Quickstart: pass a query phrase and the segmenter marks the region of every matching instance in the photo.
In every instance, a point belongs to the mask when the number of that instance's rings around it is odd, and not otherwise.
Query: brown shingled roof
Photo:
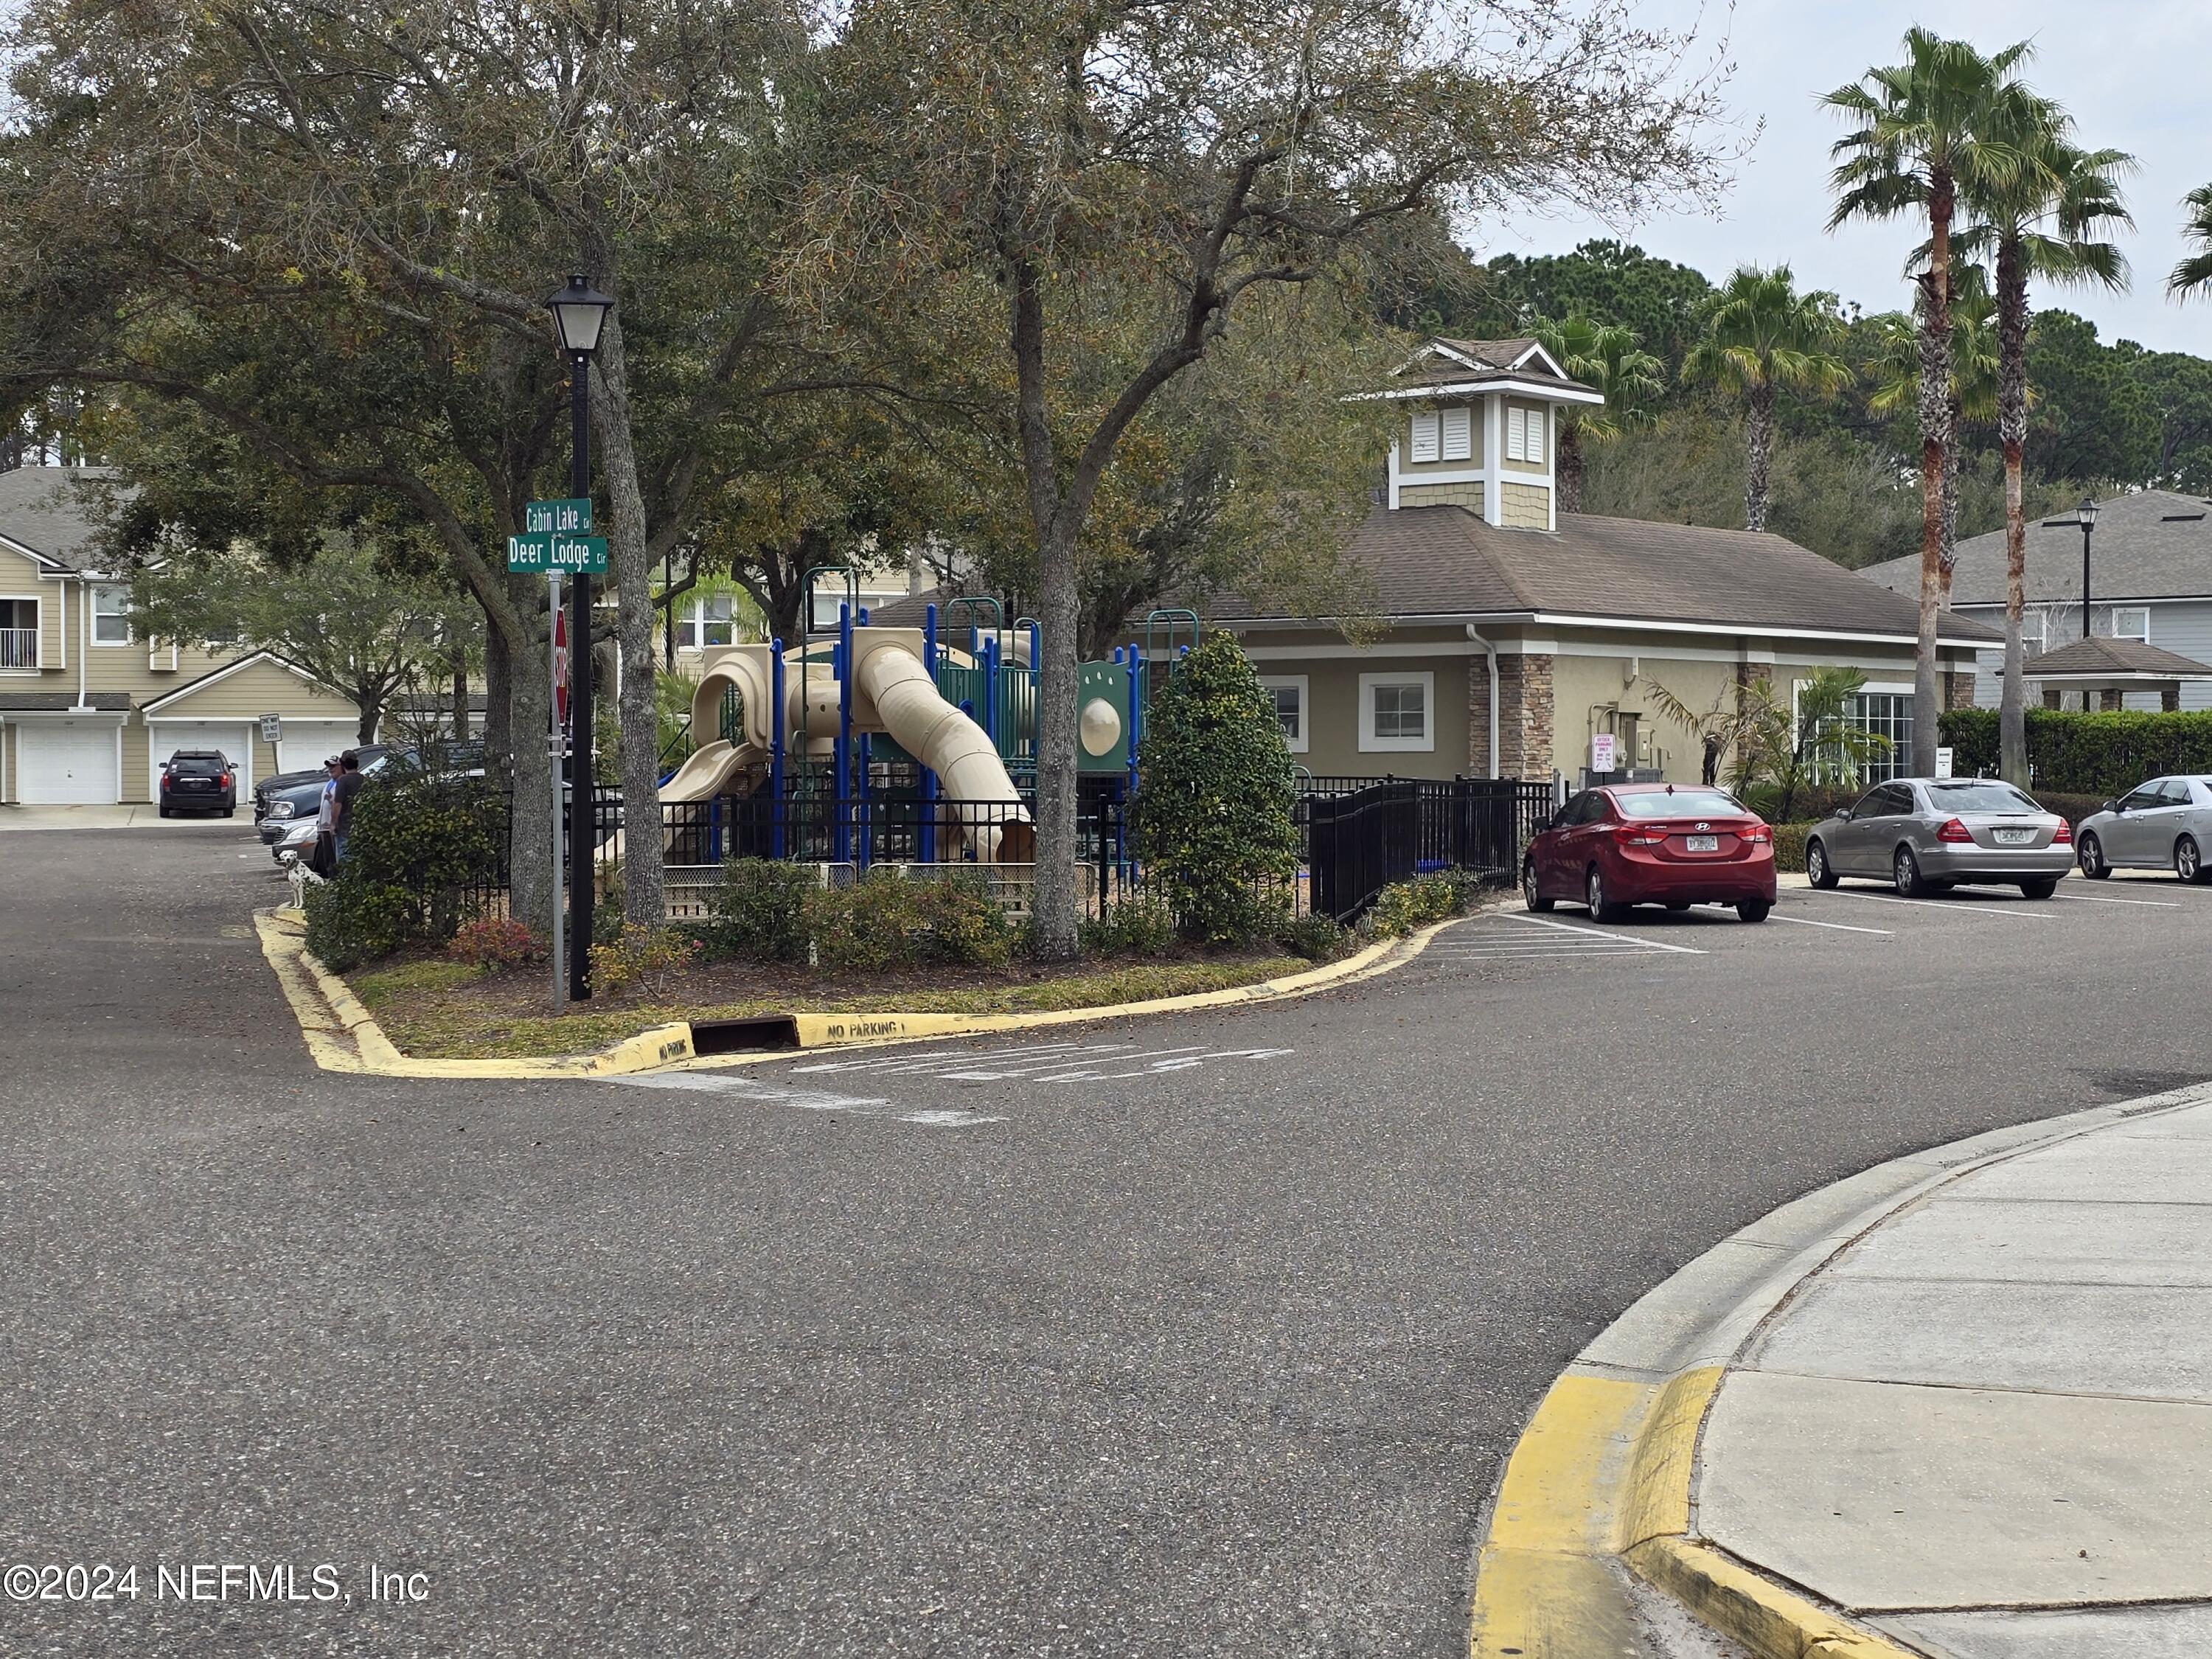
[[[2212,678],[2212,666],[2142,641],[2103,637],[2077,640],[2031,657],[2022,666],[2026,678],[2039,678],[2070,676],[2138,676],[2174,678]]]
[[[1777,535],[1588,515],[1560,515],[1556,533],[1501,528],[1459,507],[1431,507],[1372,512],[1347,552],[1373,580],[1380,611],[1390,617],[1547,613],[1823,632],[1916,635],[1917,603]],[[1214,620],[1230,623],[1269,617],[1238,599],[1224,596],[1211,607]],[[1954,616],[1942,626],[1944,638],[1994,641],[2001,636],[1984,625]]]

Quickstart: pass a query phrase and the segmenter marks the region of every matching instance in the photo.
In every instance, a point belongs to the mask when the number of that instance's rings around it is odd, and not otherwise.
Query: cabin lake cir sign
[[[588,498],[531,501],[526,507],[526,533],[508,537],[507,570],[514,574],[604,574],[609,567],[606,539],[592,534],[592,505]]]

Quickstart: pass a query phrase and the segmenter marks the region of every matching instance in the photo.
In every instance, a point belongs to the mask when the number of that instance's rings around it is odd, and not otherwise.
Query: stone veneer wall
[[[1489,660],[1483,653],[1468,657],[1468,703],[1467,775],[1473,777],[1487,777],[1492,774],[1489,752]],[[1500,662],[1502,690],[1503,659]]]
[[[1480,516],[1484,508],[1484,485],[1479,481],[1431,484],[1401,483],[1399,491],[1400,507],[1409,508],[1448,505],[1462,507]]]
[[[1550,493],[1545,487],[1505,480],[1500,485],[1501,524],[1506,527],[1542,530],[1550,529]]]
[[[1554,767],[1554,729],[1553,658],[1548,654],[1500,655],[1499,663],[1501,775],[1530,781],[1551,779]]]
[[[1963,672],[1947,672],[1942,674],[1942,704],[1945,710],[1969,708],[1974,706],[1975,674],[1970,671]]]

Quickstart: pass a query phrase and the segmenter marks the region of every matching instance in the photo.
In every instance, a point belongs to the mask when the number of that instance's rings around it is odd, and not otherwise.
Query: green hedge
[[[2033,791],[2106,798],[2123,793],[2148,778],[2171,773],[2212,773],[2212,712],[2093,712],[2027,709],[2026,730]],[[1999,712],[1993,709],[1948,710],[1940,717],[1942,739],[1954,750],[1954,770],[1960,775],[1996,774],[1999,764]]]

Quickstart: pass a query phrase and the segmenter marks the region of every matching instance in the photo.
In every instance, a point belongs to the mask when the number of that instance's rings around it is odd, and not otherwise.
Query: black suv
[[[227,818],[232,817],[235,807],[235,775],[228,758],[220,751],[179,751],[174,752],[161,770],[158,788],[158,815],[166,818],[180,811],[219,811]]]

